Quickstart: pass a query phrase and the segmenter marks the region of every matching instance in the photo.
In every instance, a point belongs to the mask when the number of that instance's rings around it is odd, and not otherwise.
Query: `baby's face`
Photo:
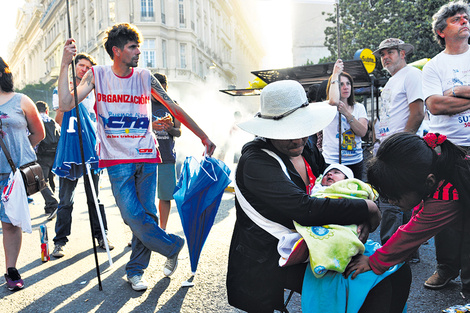
[[[321,184],[323,186],[330,186],[334,183],[338,181],[340,181],[346,179],[346,176],[340,170],[336,169],[332,169],[326,173],[322,179]]]

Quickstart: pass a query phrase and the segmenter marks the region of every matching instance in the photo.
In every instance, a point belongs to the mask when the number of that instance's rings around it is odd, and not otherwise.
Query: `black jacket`
[[[364,200],[333,199],[311,198],[306,192],[306,187],[302,179],[287,156],[282,155],[270,142],[258,139],[244,145],[236,172],[236,183],[246,200],[264,217],[281,224],[294,230],[293,220],[304,226],[316,226],[328,224],[358,224],[368,219],[368,209]],[[284,268],[278,266],[279,255],[277,251],[277,239],[254,223],[244,212],[236,199],[236,220],[229,255],[227,282],[228,301],[231,305],[250,312],[271,312],[282,307],[286,275],[290,277],[296,273],[302,281],[306,265],[302,264]],[[324,161],[316,146],[304,149],[303,155],[311,167],[314,175],[318,176],[324,167]],[[267,154],[262,148],[271,150],[281,157],[288,170],[291,180],[284,174],[277,160]]]

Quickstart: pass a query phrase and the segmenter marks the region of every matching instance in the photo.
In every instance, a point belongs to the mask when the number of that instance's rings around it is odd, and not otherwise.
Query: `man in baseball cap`
[[[389,38],[382,41],[377,50],[373,52],[376,57],[380,57],[383,67],[389,72],[391,76],[381,92],[382,104],[380,111],[380,119],[376,121],[374,127],[376,139],[374,150],[376,151],[381,143],[392,134],[404,131],[416,133],[418,130],[424,117],[424,109],[422,89],[422,76],[421,71],[414,67],[407,64],[406,57],[414,51],[414,47],[410,44],[406,43],[402,40],[395,38]],[[379,206],[383,214],[382,218],[380,234],[383,245],[399,227],[410,219],[411,214],[405,213],[398,207],[389,204],[387,200],[381,197],[379,200]],[[415,256],[418,260],[420,256]]]

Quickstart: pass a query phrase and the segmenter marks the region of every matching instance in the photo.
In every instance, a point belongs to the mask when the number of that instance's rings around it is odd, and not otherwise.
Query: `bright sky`
[[[261,67],[264,69],[275,68],[283,68],[292,66],[293,59],[292,54],[292,48],[291,19],[292,12],[291,7],[291,0],[259,0],[258,7],[259,24],[262,25],[260,30],[261,34],[260,39],[267,53],[266,57],[262,61]]]
[[[0,57],[7,59],[8,57],[8,47],[11,42],[15,40],[16,34],[16,30],[15,25],[17,13],[17,9],[22,7],[24,3],[24,0],[1,0],[2,4],[1,6],[3,13],[0,19],[0,28],[2,31],[2,35],[0,47]]]
[[[259,23],[264,26],[260,30],[262,33],[260,39],[268,54],[262,61],[262,68],[280,68],[292,66],[292,45],[290,24],[291,18],[290,0],[259,0]],[[0,27],[2,34],[0,49],[0,56],[4,58],[8,62],[8,45],[16,39],[16,32],[15,25],[17,13],[17,9],[23,6],[25,0],[1,0],[2,3],[1,8],[4,13],[0,19]]]

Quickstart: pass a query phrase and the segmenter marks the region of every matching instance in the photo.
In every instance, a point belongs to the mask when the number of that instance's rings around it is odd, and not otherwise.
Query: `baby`
[[[346,179],[350,179],[354,178],[354,174],[353,174],[352,170],[342,164],[334,163],[329,166],[324,170],[323,174],[318,177],[315,184],[310,193],[311,196],[314,196],[316,192],[323,191],[327,187],[335,183]]]
[[[341,273],[344,271],[350,260],[354,255],[363,253],[365,248],[363,244],[358,238],[357,225],[349,225],[343,226],[339,225],[307,226],[303,226],[294,221],[294,223],[297,233],[295,233],[285,236],[285,240],[280,240],[278,246],[278,250],[281,256],[279,266],[286,266],[296,262],[310,259],[311,268],[315,277],[321,278],[329,269]],[[353,172],[346,166],[339,164],[331,164],[317,180],[310,194],[312,197],[333,198],[368,199],[375,200],[376,196],[372,188],[367,184],[359,180],[354,178]],[[314,251],[308,259],[308,250]]]

